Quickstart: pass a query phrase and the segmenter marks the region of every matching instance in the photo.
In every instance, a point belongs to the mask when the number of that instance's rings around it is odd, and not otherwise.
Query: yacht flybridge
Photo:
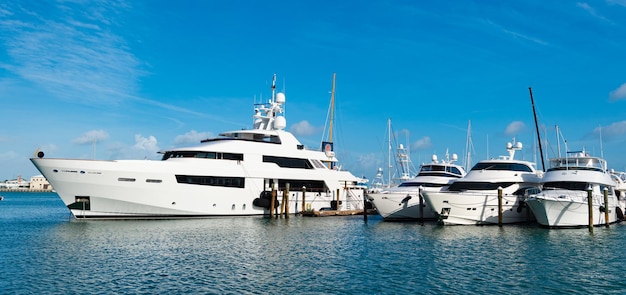
[[[286,96],[282,93],[276,93],[274,76],[271,99],[266,103],[254,105],[253,129],[224,132],[216,138],[204,140],[197,146],[175,148],[163,151],[162,160],[95,160],[46,158],[41,151],[31,161],[52,185],[72,214],[79,219],[116,219],[190,218],[197,217],[266,215],[270,213],[270,198],[272,190],[276,190],[278,202],[285,200],[290,212],[328,208],[339,210],[362,210],[364,187],[358,184],[361,179],[346,171],[339,169],[331,142],[323,142],[320,149],[307,148],[291,133],[285,130],[286,122],[283,112]],[[289,184],[289,198],[284,198],[283,194]]]

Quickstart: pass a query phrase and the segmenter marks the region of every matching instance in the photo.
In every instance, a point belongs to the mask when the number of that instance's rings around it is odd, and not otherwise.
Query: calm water
[[[0,204],[0,294],[108,294],[112,293],[191,294],[434,294],[452,293],[499,294],[505,293],[522,294],[623,294],[626,289],[625,279],[626,261],[622,245],[626,238],[626,225],[616,225],[609,228],[596,228],[591,235],[587,229],[550,230],[529,226],[468,226],[446,227],[430,224],[383,222],[379,216],[371,216],[366,224],[361,216],[312,218],[304,217],[272,220],[264,218],[223,218],[191,220],[133,221],[75,221],[54,193],[1,193],[5,198]]]

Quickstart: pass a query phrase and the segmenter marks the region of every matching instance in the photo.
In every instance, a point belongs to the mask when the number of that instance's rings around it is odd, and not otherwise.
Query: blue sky
[[[504,145],[514,137],[526,147],[518,158],[535,161],[534,124],[528,89],[532,87],[548,158],[556,155],[555,125],[559,126],[570,150],[585,148],[594,155],[603,155],[613,169],[626,171],[626,0],[583,1],[325,1],[15,1],[0,4],[0,123],[0,180],[39,175],[28,159],[39,147],[49,157],[113,159],[158,159],[157,150],[195,143],[224,131],[252,127],[253,102],[269,97],[272,74],[278,74],[277,88],[285,91],[287,127],[307,146],[318,147],[323,136],[330,99],[332,76],[336,73],[334,140],[336,152],[344,168],[359,176],[373,177],[378,167],[387,167],[387,121],[390,117],[397,141],[409,146],[414,166],[430,159],[431,154],[458,153],[462,158],[466,143],[468,121],[471,121],[472,159],[476,161],[505,154]]]

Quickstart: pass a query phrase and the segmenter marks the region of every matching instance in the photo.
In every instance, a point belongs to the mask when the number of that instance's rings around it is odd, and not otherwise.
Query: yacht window
[[[217,159],[234,160],[243,161],[243,154],[233,153],[205,152],[207,151],[168,151],[163,156],[162,160],[166,160],[170,158],[196,158]]]
[[[456,167],[448,167],[450,172],[459,176],[462,175],[461,171]]]
[[[496,170],[515,171],[528,172],[532,172],[532,169],[528,166],[524,164],[516,163],[492,163],[494,162],[488,163],[483,163],[485,162],[481,163],[477,163],[471,170]]]
[[[415,182],[403,182],[405,183],[401,183],[398,187],[420,187],[418,186],[427,187],[442,187],[448,184],[425,183]]]
[[[311,163],[317,168],[322,169],[327,167],[319,160],[315,159],[311,159]]]
[[[543,189],[564,189],[569,190],[586,191],[589,186],[589,183],[583,182],[573,182],[569,181],[567,182],[547,182],[543,184]]]
[[[244,178],[238,177],[225,177],[207,176],[185,175],[176,175],[177,182],[180,183],[199,185],[218,186],[226,187],[245,188],[245,182]]]
[[[480,190],[496,190],[500,187],[505,188],[510,186],[514,184],[514,182],[498,182],[494,183],[486,182],[466,182],[456,181],[450,185],[449,190],[452,191]]]
[[[263,162],[274,163],[281,167],[288,168],[311,169],[313,169],[313,165],[306,159],[294,158],[283,157],[269,156],[263,156]]]
[[[286,188],[286,184],[289,183],[292,190],[299,190],[303,187],[305,187],[307,191],[316,191],[321,192],[327,190],[324,181],[312,180],[306,180],[284,179],[278,179],[278,190],[283,190]],[[275,181],[271,180],[270,179],[269,183],[271,187]]]

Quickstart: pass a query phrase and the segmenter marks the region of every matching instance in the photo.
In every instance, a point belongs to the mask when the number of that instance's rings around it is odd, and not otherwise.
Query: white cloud
[[[354,167],[353,168],[353,172],[360,171],[364,171],[364,174],[369,175],[375,175],[379,167],[380,168],[384,168],[382,162],[382,158],[381,160],[380,154],[372,153],[368,153],[364,154],[359,154],[358,159],[355,163],[352,163]]]
[[[293,135],[300,136],[307,136],[314,135],[320,129],[311,125],[307,120],[303,120],[303,121],[297,123],[291,126],[290,131],[295,134]]]
[[[525,127],[525,125],[523,122],[519,121],[514,121],[510,123],[505,130],[504,134],[508,136],[516,135],[523,131]]]
[[[592,133],[599,136],[601,135],[603,140],[607,140],[609,141],[613,139],[620,138],[626,135],[626,120],[622,121],[616,122],[604,127],[598,127],[593,130]]]
[[[432,147],[432,143],[430,137],[426,136],[414,142],[413,142],[411,146],[411,149],[414,150],[423,150],[428,149]]]
[[[139,134],[135,134],[135,144],[132,149],[144,154],[144,157],[152,157],[160,150],[157,140],[154,136],[144,137]]]
[[[194,130],[192,130],[184,134],[176,136],[174,143],[175,145],[188,144],[196,144],[200,142],[202,140],[213,137],[213,134],[209,132],[200,132],[200,133]]]
[[[621,100],[622,99],[626,99],[626,83],[625,83],[621,85],[616,89],[612,91],[611,91],[609,96],[611,101]]]
[[[108,138],[108,134],[103,130],[92,130],[85,133],[79,137],[74,139],[73,143],[81,145],[88,144],[96,143],[104,140]]]

